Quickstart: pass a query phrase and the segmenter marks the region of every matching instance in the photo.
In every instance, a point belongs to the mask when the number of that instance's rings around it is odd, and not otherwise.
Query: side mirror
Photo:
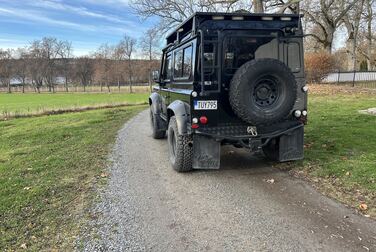
[[[153,81],[157,82],[158,84],[159,82],[159,72],[157,69],[156,71],[152,71],[152,73],[151,73]]]

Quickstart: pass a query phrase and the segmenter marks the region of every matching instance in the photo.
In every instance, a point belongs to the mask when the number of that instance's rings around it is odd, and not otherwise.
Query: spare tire
[[[297,95],[297,84],[294,76],[289,67],[280,61],[275,59],[269,59],[256,59],[248,62],[241,66],[236,72],[230,84],[229,98],[232,109],[239,118],[248,123],[254,125],[267,124],[278,122],[287,116],[293,108]]]

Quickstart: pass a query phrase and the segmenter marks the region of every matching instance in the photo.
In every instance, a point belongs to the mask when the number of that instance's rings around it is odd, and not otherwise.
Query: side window
[[[174,77],[176,78],[180,78],[182,77],[183,61],[183,50],[179,50],[174,53]]]
[[[183,76],[181,77],[188,78],[191,76],[192,68],[192,46],[190,46],[184,49],[184,57],[183,72]]]
[[[171,54],[168,54],[166,57],[164,64],[163,75],[164,80],[171,80],[172,74],[172,61]]]
[[[181,79],[187,79],[191,76],[192,70],[192,55],[193,49],[192,51],[192,46],[190,46],[183,49],[178,49],[174,54],[174,78]]]

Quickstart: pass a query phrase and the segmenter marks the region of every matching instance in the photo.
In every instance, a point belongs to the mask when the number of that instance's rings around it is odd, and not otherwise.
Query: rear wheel
[[[158,119],[154,113],[153,112],[152,108],[150,108],[150,118],[152,130],[152,135],[154,139],[161,139],[165,137],[166,131],[158,128]]]
[[[192,146],[192,135],[183,135],[179,134],[176,119],[174,115],[170,120],[167,133],[168,135],[169,159],[173,169],[179,172],[187,172],[192,170],[192,157],[193,153]]]

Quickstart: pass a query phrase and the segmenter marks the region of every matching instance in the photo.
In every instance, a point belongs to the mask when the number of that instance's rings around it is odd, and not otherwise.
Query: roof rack
[[[181,24],[171,33],[166,37],[168,45],[172,44],[176,41],[181,41],[179,40],[187,35],[187,34],[192,33],[192,35],[196,35],[196,30],[201,23],[208,20],[216,20],[221,21],[226,20],[243,21],[270,21],[277,20],[288,21],[293,20],[298,21],[302,15],[298,14],[276,14],[258,13],[236,12],[232,13],[214,12],[196,12]]]

